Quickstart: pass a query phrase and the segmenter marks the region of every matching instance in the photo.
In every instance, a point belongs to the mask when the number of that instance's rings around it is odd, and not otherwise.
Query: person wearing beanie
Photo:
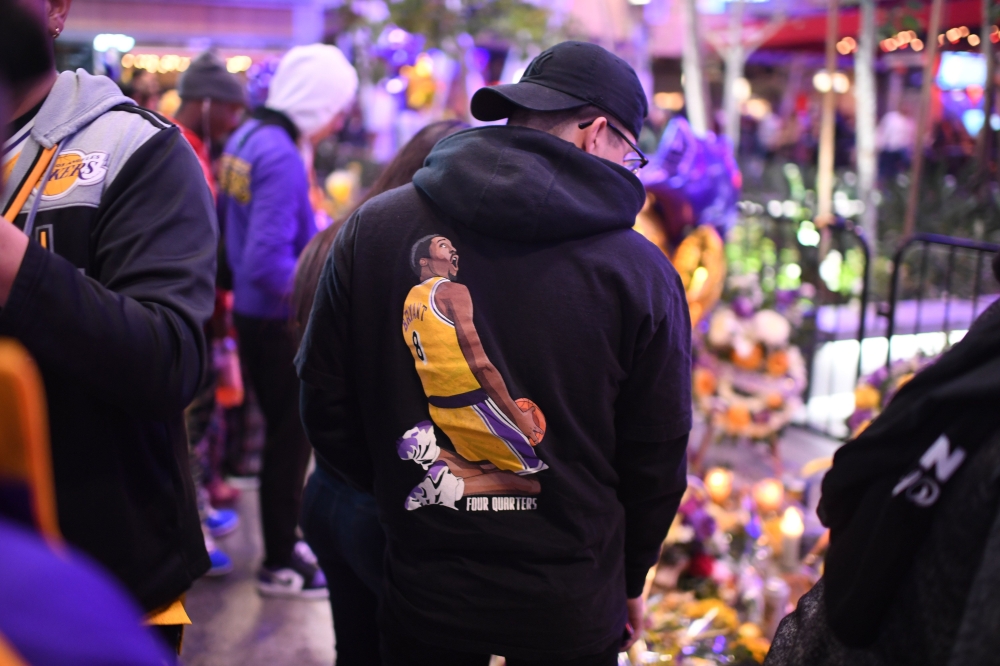
[[[240,353],[267,424],[260,476],[260,498],[265,557],[256,583],[261,594],[305,598],[327,598],[326,582],[306,544],[297,542],[296,532],[306,469],[311,452],[299,414],[299,385],[293,364],[297,343],[289,324],[290,304],[296,260],[317,230],[309,195],[312,146],[336,130],[357,90],[358,78],[354,69],[337,47],[317,44],[293,48],[282,59],[272,80],[267,105],[257,110],[229,139],[220,163],[218,208],[224,231],[226,254],[232,274],[234,320],[239,338]]]
[[[646,196],[636,173],[647,161],[635,144],[649,107],[638,77],[628,63],[593,43],[563,42],[535,57],[518,83],[477,90],[470,111],[480,121],[508,119],[507,125],[465,129],[438,142],[410,183],[372,198],[353,214],[337,236],[323,270],[298,356],[303,420],[320,468],[375,496],[387,543],[379,617],[383,666],[488,665],[492,655],[504,656],[509,666],[613,666],[643,632],[643,587],[686,488],[686,447],[691,424],[691,325],[682,281],[663,253],[631,229]]]
[[[217,194],[216,182],[211,169],[212,145],[222,145],[239,125],[246,105],[246,96],[240,81],[228,71],[224,62],[211,52],[205,52],[192,61],[180,78],[178,88],[181,104],[174,119],[198,157],[213,194]]]
[[[237,77],[228,71],[224,62],[212,52],[206,51],[193,60],[178,82],[178,93],[181,98],[181,105],[173,119],[197,156],[205,178],[213,194],[217,199],[217,186],[211,164],[212,146],[221,147],[239,124],[246,106],[244,89]],[[207,432],[216,408],[215,396],[218,374],[213,364],[209,364],[204,381],[191,405],[185,411],[192,474],[198,496],[198,504],[206,546],[212,565],[207,576],[223,575],[233,570],[231,558],[215,544],[215,537],[233,532],[239,525],[238,515],[232,509],[216,509],[211,505],[206,487],[206,468],[196,450]],[[226,292],[217,287],[216,308],[211,322],[204,327],[210,350],[218,343],[216,329],[224,328],[217,323],[226,321]],[[231,496],[236,491],[219,479],[212,479],[216,495],[227,492]]]

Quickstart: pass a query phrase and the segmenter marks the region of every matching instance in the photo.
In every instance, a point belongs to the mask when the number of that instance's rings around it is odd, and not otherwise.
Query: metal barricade
[[[926,233],[918,233],[906,240],[896,252],[890,281],[888,302],[878,308],[878,315],[885,321],[885,367],[889,367],[893,362],[910,358],[918,354],[936,355],[958,341],[976,318],[1000,296],[1000,287],[992,277],[989,263],[1000,250],[999,244]]]
[[[871,310],[869,300],[870,249],[860,229],[849,220],[840,218],[822,229],[816,229],[811,222],[763,213],[761,206],[748,202],[743,205],[742,221],[727,235],[727,258],[733,275],[756,273],[765,295],[763,307],[775,307],[782,291],[781,276],[796,278],[785,282],[785,286],[797,285],[798,297],[806,305],[793,323],[793,343],[799,346],[809,370],[805,412],[795,424],[839,439],[847,435],[844,421],[853,409],[853,391],[861,370],[861,351]]]

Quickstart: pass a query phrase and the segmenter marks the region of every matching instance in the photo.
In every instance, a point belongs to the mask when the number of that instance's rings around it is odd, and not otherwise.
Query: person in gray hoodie
[[[18,339],[34,357],[42,373],[47,396],[59,524],[65,538],[114,573],[148,613],[175,601],[209,568],[189,470],[183,411],[199,384],[206,356],[202,326],[213,310],[217,225],[210,193],[193,152],[176,127],[123,96],[112,80],[80,70],[58,73],[52,69],[13,90],[2,160],[6,183],[0,195],[0,213],[9,224],[0,225],[0,335]],[[56,39],[62,30],[70,4],[69,0],[23,0]]]

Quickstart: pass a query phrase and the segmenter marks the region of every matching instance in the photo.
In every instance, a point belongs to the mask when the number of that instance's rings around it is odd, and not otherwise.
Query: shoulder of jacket
[[[175,125],[157,113],[131,105],[123,104],[111,108],[76,134],[64,148],[88,154],[99,153],[105,155],[107,168],[105,183],[110,185],[133,156],[153,139],[165,131],[179,132]]]
[[[416,187],[411,182],[380,194],[367,201],[359,210],[364,217],[375,217],[390,216],[405,213],[410,216],[416,213],[434,216],[434,212],[418,192]]]
[[[108,113],[113,112],[122,112],[134,114],[147,122],[154,127],[157,131],[169,128],[175,126],[173,122],[160,114],[151,110],[131,104],[120,104],[109,109]]]

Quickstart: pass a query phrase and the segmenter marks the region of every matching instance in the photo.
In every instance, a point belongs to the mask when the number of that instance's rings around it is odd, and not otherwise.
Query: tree
[[[734,0],[729,3],[728,11],[729,15],[728,31],[724,33],[706,33],[706,39],[723,60],[725,65],[723,96],[723,105],[725,121],[724,132],[733,145],[734,151],[738,151],[740,139],[741,100],[739,93],[739,81],[744,78],[745,65],[749,56],[779,30],[786,19],[783,12],[774,15],[764,26],[752,25],[744,26],[745,0]]]
[[[858,177],[858,194],[865,207],[861,217],[861,226],[874,251],[878,241],[878,212],[875,199],[877,175],[876,130],[877,122],[877,97],[875,71],[877,31],[875,0],[860,0],[860,27],[855,58],[856,144],[856,158]]]
[[[694,134],[699,137],[704,137],[708,130],[709,122],[707,98],[703,76],[703,61],[700,43],[700,32],[698,24],[697,0],[682,0],[685,23],[685,31],[682,58],[685,103],[688,121]]]

